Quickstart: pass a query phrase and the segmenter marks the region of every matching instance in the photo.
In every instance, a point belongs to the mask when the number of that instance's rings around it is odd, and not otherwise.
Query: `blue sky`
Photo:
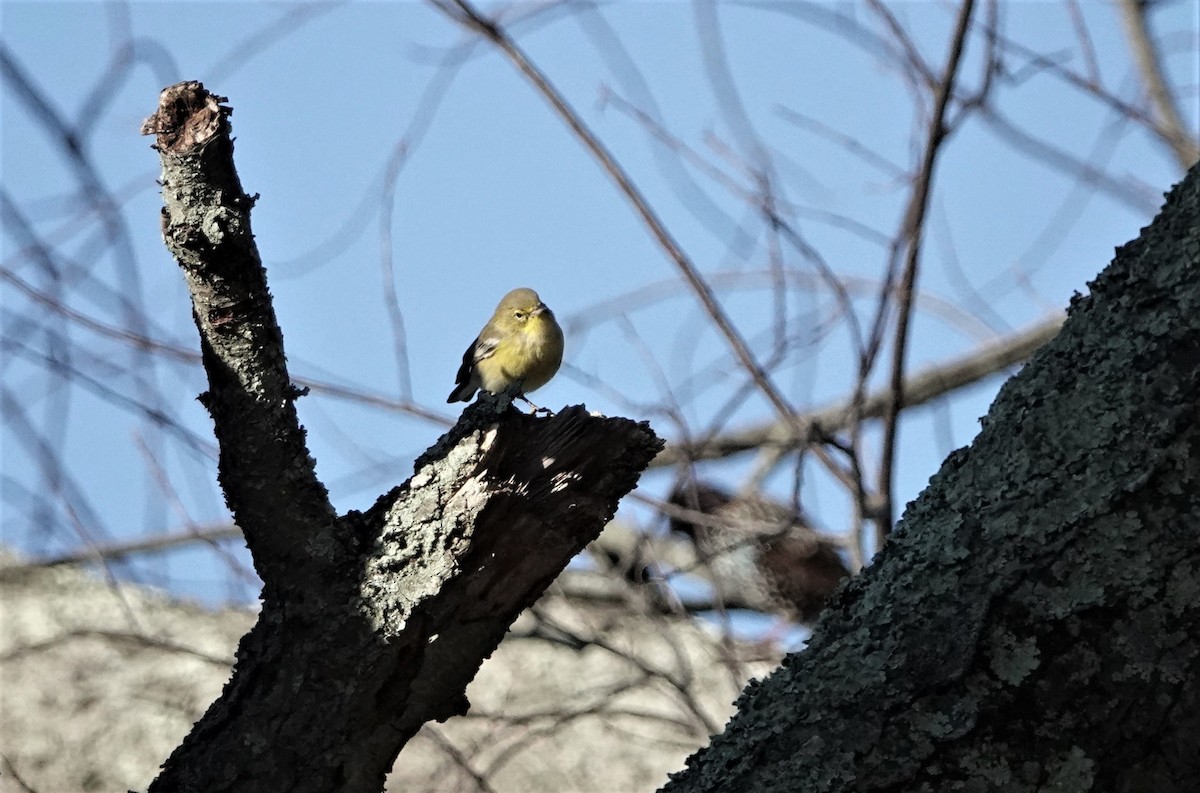
[[[0,32],[10,57],[71,125],[98,95],[83,140],[101,182],[118,199],[133,256],[103,244],[96,218],[79,212],[79,180],[9,80],[4,83],[0,153],[4,190],[36,229],[80,274],[57,287],[71,308],[104,323],[123,324],[119,296],[140,293],[152,337],[194,350],[197,342],[184,285],[158,234],[157,157],[137,129],[167,83],[197,78],[232,104],[237,163],[246,191],[261,194],[253,219],[294,373],[412,400],[452,420],[458,411],[444,404],[460,355],[505,290],[535,287],[568,327],[567,368],[536,400],[553,407],[582,402],[607,414],[649,418],[667,438],[678,432],[657,409],[668,383],[690,423],[703,427],[741,382],[729,353],[625,199],[544,102],[502,57],[423,3],[3,3]],[[763,276],[770,247],[751,206],[702,169],[685,165],[621,107],[635,105],[743,188],[753,153],[727,99],[713,88],[711,43],[719,39],[754,139],[770,151],[781,195],[808,241],[857,291],[859,316],[869,318],[886,251],[870,235],[894,233],[906,195],[904,180],[792,121],[798,112],[854,139],[903,171],[914,162],[924,121],[894,60],[843,35],[847,20],[883,30],[864,4],[722,4],[657,3],[504,7],[518,41],[616,155],[702,272],[722,278],[721,300],[760,353],[767,349],[774,319]],[[1180,170],[1162,146],[1099,102],[1010,53],[992,104],[1003,119],[1112,176],[1123,191],[1105,191],[1031,157],[995,126],[973,117],[953,136],[938,166],[920,282],[924,302],[915,322],[909,361],[914,368],[948,358],[1063,307],[1151,217]],[[85,351],[73,363],[122,394],[138,394],[127,351],[77,325],[40,315],[5,284],[5,381],[52,444],[108,536],[128,537],[223,519],[208,419],[193,396],[204,388],[199,366],[155,364],[150,374],[165,409],[203,442],[190,444],[37,363],[57,330]],[[437,423],[316,394],[299,403],[319,469],[340,509],[361,508],[411,473],[411,461],[441,433]],[[827,327],[834,302],[814,284],[812,264],[786,250],[785,263],[798,285],[787,294],[785,327],[797,351],[773,378],[801,409],[843,396],[855,377],[843,326]],[[900,504],[914,498],[951,448],[969,442],[1000,381],[995,379],[905,418],[896,491]],[[51,479],[22,439],[5,430],[3,540],[37,554],[78,547],[78,527],[65,509],[37,510],[24,492],[45,492]],[[1065,3],[1005,3],[1001,16],[1005,35],[1071,69],[1090,69]],[[206,548],[135,563],[123,571],[203,600],[252,596]],[[1104,86],[1133,104],[1142,96],[1114,6],[1079,3]],[[1153,14],[1168,70],[1195,124],[1197,24],[1192,3],[1171,1]],[[935,70],[945,59],[955,6],[931,0],[889,5]],[[5,267],[41,289],[54,288],[7,221],[2,242]],[[812,474],[805,501],[830,531],[846,524],[845,501]],[[589,324],[599,304],[673,282],[668,298],[622,301],[625,314]],[[386,299],[387,263],[408,342],[398,357]],[[110,88],[95,94],[121,45],[131,45],[135,63]],[[765,400],[752,397],[731,413],[732,427],[770,418]],[[967,51],[962,84],[978,85],[982,39],[974,37]],[[709,475],[736,487],[749,460],[711,466]],[[393,181],[385,174],[400,141],[406,156]],[[660,495],[670,477],[647,476],[648,492]],[[790,473],[781,470],[770,485],[786,494]]]

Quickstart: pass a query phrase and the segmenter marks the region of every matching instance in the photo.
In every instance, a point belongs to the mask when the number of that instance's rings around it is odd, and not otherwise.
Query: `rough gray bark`
[[[669,793],[724,791],[1200,791],[1200,166],[1194,166],[1155,219],[1073,303],[1063,329],[1002,389],[973,445],[952,455],[912,505],[879,558],[835,597],[807,650],[743,693],[734,720],[663,789]]]
[[[210,387],[202,399],[213,418],[220,446],[219,477],[229,506],[245,537],[264,585],[260,618],[238,647],[236,671],[222,694],[164,765],[150,791],[380,791],[392,760],[423,723],[466,712],[465,687],[516,617],[601,529],[662,444],[644,423],[593,417],[581,408],[570,408],[549,419],[518,414],[503,401],[486,399],[468,408],[456,426],[417,461],[415,475],[364,512],[337,516],[315,472],[294,407],[295,398],[263,270],[250,229],[251,199],[243,193],[234,168],[227,107],[196,82],[166,88],[143,132],[156,134],[163,167],[163,236],[187,277]]]

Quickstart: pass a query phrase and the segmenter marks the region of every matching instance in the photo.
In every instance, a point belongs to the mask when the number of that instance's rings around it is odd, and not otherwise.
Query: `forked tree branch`
[[[315,472],[292,401],[301,393],[291,385],[263,269],[249,229],[250,198],[243,193],[234,169],[227,107],[195,81],[167,88],[143,131],[155,134],[163,166],[165,238],[187,277],[210,386],[205,398],[221,445],[220,482],[265,584],[260,619],[239,645],[235,673],[222,694],[166,763],[150,791],[379,791],[398,752],[424,723],[466,712],[465,687],[522,610],[532,604],[574,555],[596,536],[662,444],[644,423],[595,417],[577,406],[545,419],[517,413],[505,401],[489,397],[467,408],[457,424],[415,463],[415,476],[383,496],[367,512],[336,515]]]
[[[243,528],[259,574],[267,585],[286,588],[334,555],[345,557],[348,550],[326,490],[317,479],[293,402],[302,393],[291,381],[263,267],[250,229],[250,210],[255,200],[244,193],[234,166],[228,117],[232,111],[196,82],[184,82],[163,90],[158,111],[143,124],[142,134],[154,134],[162,162],[162,230],[165,243],[182,268],[191,296],[209,388],[200,399],[212,416],[219,445],[219,480],[235,522]]]

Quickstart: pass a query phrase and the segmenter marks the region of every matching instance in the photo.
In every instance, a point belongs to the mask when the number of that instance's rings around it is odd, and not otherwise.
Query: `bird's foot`
[[[550,408],[541,407],[535,404],[522,394],[515,397],[528,404],[532,411],[532,415],[538,415],[553,416],[554,412]]]

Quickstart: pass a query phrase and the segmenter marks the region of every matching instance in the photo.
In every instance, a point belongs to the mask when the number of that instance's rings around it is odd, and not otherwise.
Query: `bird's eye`
[[[514,312],[515,319],[522,320],[526,318],[526,312],[518,310]]]

